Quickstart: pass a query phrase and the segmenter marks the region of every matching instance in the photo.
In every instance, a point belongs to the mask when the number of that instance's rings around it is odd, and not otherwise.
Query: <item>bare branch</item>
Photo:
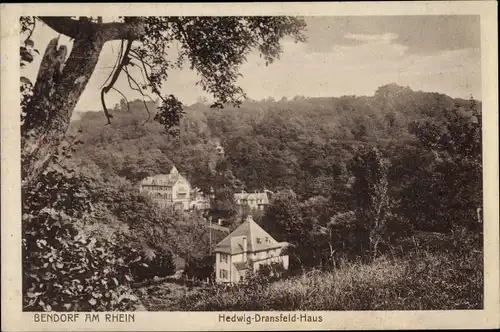
[[[80,20],[75,20],[68,17],[50,17],[40,16],[39,19],[44,23],[54,30],[59,33],[75,39],[84,28],[85,27],[89,28],[93,24],[89,22],[84,23]]]
[[[101,92],[101,101],[104,113],[107,119],[107,121],[106,125],[112,124],[110,120],[113,116],[109,113],[105,103],[105,99],[104,96],[106,92],[105,93],[105,89],[102,89]]]
[[[115,63],[113,66],[112,70],[107,78],[100,88],[101,89],[103,88],[112,76],[115,71],[115,70],[117,66],[121,61],[123,52],[123,40],[122,40],[120,45],[120,49],[119,54]]]
[[[143,97],[148,97],[153,103],[154,101],[149,95],[144,93],[141,88],[137,81],[131,76],[126,67],[124,70],[128,78],[130,88],[136,91],[140,92]],[[131,82],[132,82],[135,84],[136,88],[135,88],[131,86]]]
[[[103,89],[106,93],[113,87],[117,80],[123,68],[128,64],[130,59],[128,56],[131,47],[132,41],[128,40],[126,48],[121,61],[118,66],[114,72],[113,76],[110,83],[105,87]]]
[[[143,93],[140,88],[136,81],[133,79],[126,68],[124,68],[125,73],[126,73],[129,86],[132,90],[140,92],[143,96]],[[138,87],[133,87],[132,84],[132,80],[136,85]]]
[[[131,40],[128,40],[126,48],[121,61],[115,70],[112,77],[111,81],[106,87],[102,88],[101,93],[101,102],[103,107],[104,113],[108,121],[106,125],[108,125],[111,123],[110,120],[113,116],[109,113],[106,106],[105,101],[104,95],[113,87],[117,80],[121,72],[125,67],[128,63],[130,59],[129,60],[128,54],[130,50],[132,42]]]
[[[145,74],[144,72],[146,69],[144,67],[143,65],[144,71],[143,70],[141,67],[138,67],[140,71],[145,84],[147,84],[149,81],[147,77],[147,71]]]
[[[150,83],[148,71],[146,67],[148,67],[151,71],[153,70],[151,65],[147,62],[144,59],[140,54],[133,50],[131,50],[130,55],[141,62],[144,73],[143,72],[141,68],[139,66],[139,71],[140,69],[143,76],[145,83]],[[166,100],[162,97],[160,92],[156,91],[153,88],[153,93],[155,93],[161,100],[165,102]],[[151,99],[154,102],[151,97],[147,96]]]
[[[148,114],[148,118],[144,121],[142,125],[144,126],[148,121],[149,123],[150,117],[151,119],[151,114],[144,99],[143,98],[143,103],[145,107]]]
[[[115,22],[111,23],[103,23],[100,28],[103,30],[105,39],[106,41],[113,40],[127,39],[130,40],[136,40],[142,37],[146,33],[144,25],[141,20],[135,20],[130,23],[119,23]]]
[[[154,100],[147,94],[144,94],[136,80],[131,76],[126,68],[124,68],[124,70],[127,76],[130,88],[136,91],[140,92],[143,97],[143,102],[146,110],[148,114],[148,118],[147,119],[142,125],[144,125],[150,120],[151,116],[151,114],[148,107],[146,101],[145,103],[144,97],[148,97],[154,104]],[[131,83],[133,82],[136,86],[136,88],[132,87]]]
[[[118,22],[106,23],[98,23],[86,21],[76,20],[69,17],[43,16],[40,16],[39,19],[58,33],[63,34],[71,38],[76,39],[81,33],[85,34],[89,32],[99,32],[104,41],[127,39],[134,40],[139,39],[145,32],[144,26],[141,20],[136,20],[131,23],[122,23]]]
[[[126,97],[122,92],[117,89],[113,87],[111,89],[115,90],[117,92],[122,95],[126,102],[129,113],[130,111],[130,106],[128,101]]]
[[[150,71],[153,70],[152,65],[145,61],[143,56],[142,56],[134,50],[131,50],[130,55],[137,59],[137,60],[141,61],[141,62],[143,65],[148,67]]]

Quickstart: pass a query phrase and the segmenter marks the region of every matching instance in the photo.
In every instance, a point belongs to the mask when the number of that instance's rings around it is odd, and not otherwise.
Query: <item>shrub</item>
[[[94,311],[133,310],[136,300],[128,284],[133,281],[128,264],[138,258],[137,250],[118,245],[112,240],[87,234],[78,222],[93,214],[94,206],[99,200],[91,179],[73,172],[48,171],[41,175],[34,186],[23,189],[23,217],[22,224],[23,310],[30,311]]]
[[[257,274],[261,276],[267,280],[269,282],[276,281],[286,276],[286,271],[284,268],[283,264],[279,262],[272,262],[274,263],[261,265],[257,272]]]
[[[214,267],[214,255],[206,255],[201,257],[190,257],[186,262],[185,273],[188,278],[193,278],[199,280],[211,279],[215,276]]]
[[[93,238],[86,238],[74,226],[70,217],[63,212],[45,208],[40,211],[36,216],[25,214],[23,218],[23,237],[22,241],[23,255],[23,309],[27,311],[95,311],[132,310],[137,299],[131,292],[129,284],[132,279],[128,266],[128,259],[116,254],[117,248],[111,243]],[[130,252],[133,257],[136,253]]]
[[[172,253],[170,251],[163,249],[158,252],[153,254],[151,260],[143,259],[141,255],[136,260],[131,262],[130,267],[133,278],[135,282],[139,282],[156,277],[165,277],[170,275],[175,272],[175,266]]]

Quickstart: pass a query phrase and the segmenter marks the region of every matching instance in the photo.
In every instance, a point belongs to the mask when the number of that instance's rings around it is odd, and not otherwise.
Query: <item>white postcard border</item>
[[[7,331],[126,330],[140,331],[165,330],[265,330],[372,329],[473,328],[490,328],[499,327],[500,317],[499,287],[498,132],[498,46],[496,1],[433,1],[429,2],[301,3],[161,4],[1,4],[1,132],[2,162],[1,166],[2,250],[2,329]],[[91,322],[84,322],[85,313],[81,313],[78,323],[36,323],[33,313],[23,313],[21,299],[21,231],[20,159],[19,78],[19,15],[88,15],[114,12],[129,16],[144,15],[272,15],[333,16],[354,15],[358,16],[395,15],[481,15],[482,96],[484,123],[483,127],[484,195],[484,232],[485,236],[484,257],[485,275],[484,310],[456,311],[370,311],[306,312],[310,315],[322,317],[322,323],[248,323],[219,322],[219,314],[231,315],[235,312],[134,312],[134,322],[120,323]],[[260,315],[288,315],[288,312],[261,312]],[[254,315],[254,312],[237,312],[236,314]],[[99,313],[99,317],[104,317],[105,313]]]

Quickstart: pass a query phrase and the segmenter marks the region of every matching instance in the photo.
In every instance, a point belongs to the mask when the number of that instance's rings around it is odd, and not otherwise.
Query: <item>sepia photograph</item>
[[[108,323],[136,323],[139,312],[214,312],[213,329],[221,322],[324,324],[324,312],[373,311],[480,311],[485,309],[485,214],[484,81],[485,68],[480,14],[363,15],[244,15],[143,15],[94,11],[95,16],[19,16],[16,35],[20,46],[9,54],[18,58],[19,80],[19,167],[19,256],[20,309],[34,323],[76,322],[88,318]],[[488,109],[497,118],[498,108]]]

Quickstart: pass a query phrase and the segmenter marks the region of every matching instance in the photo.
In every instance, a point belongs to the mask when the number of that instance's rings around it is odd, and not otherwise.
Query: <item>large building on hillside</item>
[[[236,203],[240,209],[240,211],[246,207],[250,210],[263,210],[269,203],[269,199],[267,191],[261,192],[256,191],[252,193],[243,192],[234,194],[234,198]]]
[[[192,188],[190,194],[190,201],[189,206],[190,210],[206,210],[210,209],[210,199],[198,188]]]
[[[142,180],[140,184],[140,193],[147,193],[156,204],[162,208],[173,208],[181,210],[190,210],[194,209],[203,210],[209,208],[209,200],[196,188],[192,188],[187,179],[180,174],[175,166],[173,166],[169,174],[161,174],[148,177]]]
[[[283,264],[284,269],[288,269],[288,256],[282,254],[282,250],[288,245],[286,242],[278,242],[256,223],[250,214],[246,220],[231,233],[216,245],[214,250],[216,259],[215,264],[216,282],[227,283],[236,283],[245,279],[249,273],[256,272],[263,265],[267,265],[275,262]]]

